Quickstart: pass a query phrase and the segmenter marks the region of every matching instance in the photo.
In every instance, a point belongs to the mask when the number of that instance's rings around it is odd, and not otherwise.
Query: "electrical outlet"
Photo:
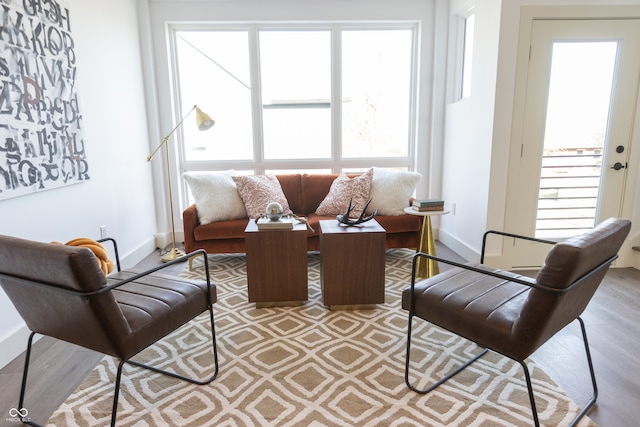
[[[101,227],[100,225],[100,238],[102,239],[107,238],[107,230],[106,225],[102,225]]]

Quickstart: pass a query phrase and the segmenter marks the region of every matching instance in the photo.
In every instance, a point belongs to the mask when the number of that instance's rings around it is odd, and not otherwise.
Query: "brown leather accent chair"
[[[0,284],[32,332],[29,336],[18,408],[23,408],[33,338],[36,333],[52,337],[112,356],[120,360],[117,371],[111,421],[111,426],[115,425],[120,383],[123,366],[127,363],[197,384],[209,384],[218,374],[218,361],[212,304],[216,302],[216,289],[210,279],[206,252],[199,250],[186,256],[204,255],[206,276],[206,281],[196,281],[163,274],[159,271],[185,259],[178,259],[145,271],[121,270],[115,239],[105,239],[113,243],[118,271],[105,277],[92,251],[86,247],[56,245],[0,235]],[[202,313],[208,309],[211,327],[214,372],[209,378],[202,380],[189,378],[130,360],[137,354]]]
[[[631,224],[628,220],[610,218],[586,233],[559,243],[501,232],[489,231],[484,234],[480,264],[462,264],[421,253],[414,256],[411,284],[402,294],[402,307],[409,311],[406,354],[405,383],[412,390],[425,395],[461,371],[491,350],[516,361],[523,367],[535,425],[539,424],[530,375],[525,360],[560,330],[577,319],[581,327],[593,388],[593,396],[571,424],[576,424],[597,400],[597,387],[584,323],[580,316],[593,296],[629,232]],[[426,389],[419,389],[410,383],[417,378],[410,376],[412,323],[415,316],[474,342],[484,350]],[[492,234],[554,245],[548,253],[544,264],[534,279],[483,265],[487,237]],[[446,272],[416,283],[416,261],[421,256],[455,266]]]

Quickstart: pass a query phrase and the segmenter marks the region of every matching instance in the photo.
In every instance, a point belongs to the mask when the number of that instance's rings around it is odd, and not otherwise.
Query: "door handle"
[[[627,163],[625,162],[624,166],[622,163],[618,162],[617,162],[613,165],[612,169],[618,170],[622,169],[627,168]]]

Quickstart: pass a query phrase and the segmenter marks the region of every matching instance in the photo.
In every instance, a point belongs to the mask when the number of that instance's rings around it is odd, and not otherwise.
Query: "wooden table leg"
[[[435,256],[436,254],[436,248],[433,236],[430,216],[423,217],[422,227],[419,245],[416,251]],[[428,278],[433,276],[439,274],[439,267],[437,261],[427,258],[421,257],[417,260],[416,275],[423,278]]]

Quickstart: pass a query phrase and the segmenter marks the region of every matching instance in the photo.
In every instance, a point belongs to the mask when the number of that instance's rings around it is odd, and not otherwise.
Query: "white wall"
[[[493,130],[500,21],[500,0],[475,1],[475,26],[471,97],[446,104],[443,170],[442,178],[443,186],[442,195],[449,207],[455,206],[455,211],[442,217],[439,232],[440,240],[469,260],[475,260],[479,251],[481,235],[490,220],[490,210],[497,209],[492,179],[492,159],[495,154],[492,147]],[[451,2],[453,15],[461,13],[467,7],[467,2]],[[450,71],[447,75],[450,85],[452,76]],[[450,46],[449,54],[454,54]]]
[[[84,127],[84,138],[91,171],[89,182],[12,199],[0,201],[0,234],[10,235],[41,241],[67,241],[76,237],[100,238],[99,227],[106,224],[109,235],[117,239],[125,266],[132,265],[154,250],[153,234],[157,231],[150,168],[146,161],[148,143],[136,10],[133,0],[70,0],[71,25],[78,61],[78,92]],[[25,350],[27,332],[23,322],[2,290],[0,290],[0,368]]]

